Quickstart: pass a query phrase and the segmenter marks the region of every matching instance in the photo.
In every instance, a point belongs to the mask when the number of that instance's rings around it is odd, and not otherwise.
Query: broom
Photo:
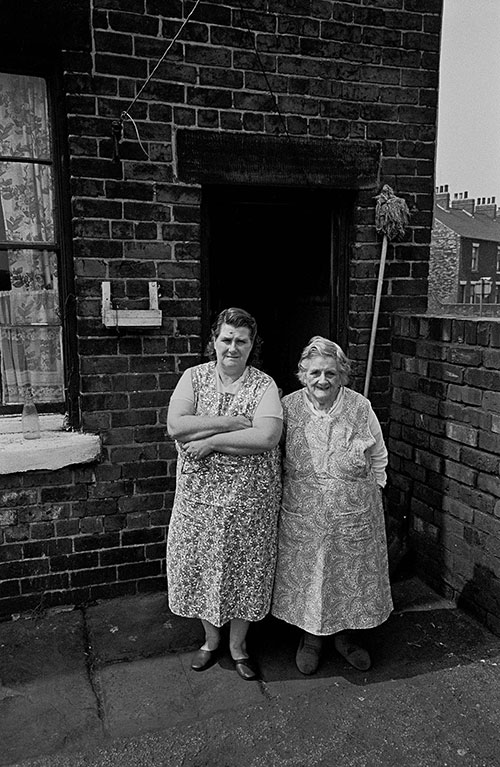
[[[377,232],[383,232],[383,239],[374,310],[364,388],[364,397],[368,396],[378,319],[388,241],[403,237],[405,232],[405,228],[409,220],[410,214],[405,200],[395,196],[391,187],[385,183],[380,193],[376,197],[375,223]]]

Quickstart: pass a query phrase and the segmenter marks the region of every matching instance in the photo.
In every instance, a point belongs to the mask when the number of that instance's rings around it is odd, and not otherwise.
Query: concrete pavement
[[[353,670],[328,643],[318,674],[303,678],[293,663],[299,631],[269,617],[253,627],[248,639],[261,667],[261,681],[245,682],[237,676],[228,655],[202,674],[190,670],[191,653],[202,640],[199,623],[171,615],[163,593],[120,598],[78,609],[52,610],[0,624],[0,763],[1,767],[235,767],[500,767],[500,640],[448,601],[441,599],[415,578],[394,584],[395,611],[384,625],[367,634],[374,667],[366,673]]]

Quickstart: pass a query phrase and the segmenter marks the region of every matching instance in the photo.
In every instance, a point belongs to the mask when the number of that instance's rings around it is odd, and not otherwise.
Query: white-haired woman
[[[381,490],[386,482],[387,452],[379,422],[367,398],[346,386],[351,364],[337,343],[315,335],[303,350],[299,363],[298,376],[303,388],[283,397],[284,425],[283,442],[283,498],[279,524],[278,557],[271,614],[303,630],[296,656],[297,667],[303,674],[313,674],[318,668],[323,637],[334,635],[335,648],[355,668],[366,671],[372,663],[368,651],[360,644],[358,630],[373,628],[387,620],[393,608],[389,579],[386,534]]]

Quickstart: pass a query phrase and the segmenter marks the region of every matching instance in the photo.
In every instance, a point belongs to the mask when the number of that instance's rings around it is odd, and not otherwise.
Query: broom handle
[[[367,398],[369,387],[374,351],[375,340],[377,328],[378,318],[382,289],[388,239],[387,240],[387,235],[384,234],[382,245],[381,257],[380,261],[378,278],[376,296],[371,332],[369,351],[366,371],[364,391],[364,396]]]

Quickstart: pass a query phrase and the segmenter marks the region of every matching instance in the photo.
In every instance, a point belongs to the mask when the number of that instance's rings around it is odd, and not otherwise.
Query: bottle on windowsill
[[[25,394],[25,398],[22,413],[22,425],[23,437],[26,439],[36,439],[40,438],[40,425],[38,412],[33,397],[33,393],[30,387],[27,387]]]

